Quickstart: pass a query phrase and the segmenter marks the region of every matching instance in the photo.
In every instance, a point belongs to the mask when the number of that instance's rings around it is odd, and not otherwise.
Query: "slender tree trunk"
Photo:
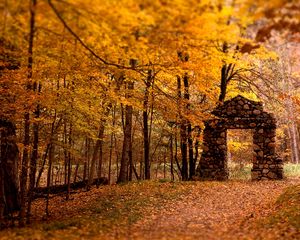
[[[191,179],[195,174],[195,165],[193,149],[192,129],[192,128],[191,124],[189,120],[186,120],[187,124],[187,140],[188,144],[189,160],[189,179]],[[184,81],[184,98],[186,101],[186,106],[185,106],[187,113],[188,114],[190,110],[190,105],[189,100],[190,102],[189,85],[189,80],[187,75],[186,73],[183,79]]]
[[[52,165],[55,151],[54,138],[54,127],[55,121],[52,122],[51,131],[51,137],[49,145],[49,161],[48,165],[47,180],[47,189],[48,189],[46,197],[46,206],[45,210],[47,218],[49,215],[49,191],[51,184],[51,179]]]
[[[182,180],[188,180],[188,170],[187,151],[187,123],[186,121],[182,116],[181,110],[182,106],[181,107],[182,102],[181,89],[181,78],[179,77],[177,77],[177,82],[178,100],[179,108],[180,128],[180,145],[181,153],[182,165],[181,172],[182,176]]]
[[[117,149],[117,139],[115,134],[114,136],[114,146],[116,158],[116,182],[117,182],[119,170],[119,162],[120,156],[119,156],[120,154],[118,150]]]
[[[151,139],[152,133],[153,124],[154,108],[154,99],[155,97],[153,89],[154,89],[154,75],[151,80],[152,91],[151,92],[151,100],[150,111],[148,115],[150,117],[149,126],[148,142],[149,148],[149,156],[150,154]],[[149,166],[151,172],[151,169],[152,155],[149,159]],[[141,178],[142,180],[142,175]],[[151,178],[151,175],[150,176]]]
[[[86,176],[87,173],[87,163],[85,159],[83,173],[83,177],[82,178],[84,182],[86,179],[87,174]]]
[[[74,177],[73,182],[75,183],[77,180],[78,173],[79,167],[79,163],[77,163],[75,169],[74,173]]]
[[[109,155],[109,159],[108,174],[108,184],[111,184],[111,175],[112,161],[113,145],[113,133],[111,133],[110,142]]]
[[[221,71],[221,81],[220,88],[219,103],[223,103],[225,100],[227,91],[227,87],[233,77],[234,77],[236,73],[234,70],[235,66],[236,65],[231,63],[229,64],[223,64]],[[226,51],[225,49],[224,51]]]
[[[33,149],[30,164],[30,177],[29,188],[28,197],[27,216],[27,221],[28,225],[30,223],[31,207],[32,198],[33,194],[33,190],[35,186],[36,175],[37,167],[38,154],[39,134],[39,125],[37,121],[33,123]],[[35,119],[38,119],[40,115],[40,107],[38,103],[37,105],[34,114]],[[39,93],[40,91],[41,85],[40,85],[36,82],[35,81],[33,88],[34,91]]]
[[[111,176],[112,160],[113,149],[114,143],[113,144],[114,140],[114,129],[116,121],[116,107],[114,104],[112,111],[112,125],[113,131],[111,132],[110,139],[109,157],[108,176],[108,183],[111,184]]]
[[[198,159],[199,153],[199,139],[201,132],[200,126],[199,128],[197,125],[196,130],[196,139],[194,147],[195,149],[195,159],[194,157],[195,168],[196,170],[196,164]]]
[[[132,139],[131,137],[129,148],[129,153],[128,151],[129,157],[129,170],[128,181],[132,181],[133,173],[133,168],[134,168],[132,156]]]
[[[181,146],[182,164],[182,180],[188,180],[188,171],[187,154],[187,136],[186,131],[187,131],[185,123],[183,123],[182,122],[180,131],[181,133],[181,142],[180,140]]]
[[[112,104],[109,104],[109,106],[107,106],[104,116],[100,121],[100,125],[98,135],[94,149],[94,150],[90,166],[90,172],[88,180],[87,189],[89,189],[93,181],[95,170],[96,162],[99,150],[102,149],[104,134],[105,127],[106,123],[106,119],[109,114],[110,110],[111,110]],[[101,158],[101,162],[99,162],[99,165],[101,169],[102,161],[102,156]],[[99,175],[98,177],[100,177]]]
[[[188,133],[188,143],[189,159],[189,179],[191,179],[195,174],[195,163],[193,147],[192,130],[192,128],[191,123],[188,123],[187,131]]]
[[[122,153],[121,163],[119,176],[117,182],[119,183],[128,181],[128,177],[127,179],[128,173],[128,166],[130,162],[130,156],[132,151],[131,146],[132,134],[132,121],[133,107],[129,105],[125,105],[125,118],[124,137]],[[132,82],[128,82],[128,85],[127,90],[128,88],[127,98],[131,98],[131,95],[130,91],[132,91],[134,87],[134,83]]]
[[[103,142],[104,134],[103,132],[103,137],[101,143],[99,147],[99,151],[98,166],[97,177],[100,178],[102,174],[103,160],[103,146],[104,140]]]
[[[72,166],[71,162],[72,158],[70,150],[71,150],[72,146],[72,124],[70,124],[69,135],[69,141],[68,139],[69,147],[68,155],[67,170],[68,170],[67,177],[67,183],[68,187],[67,189],[66,200],[69,200],[70,198],[71,185],[70,187],[71,181]]]
[[[163,170],[163,175],[165,180],[166,178],[166,149],[164,150],[163,159],[164,165]]]
[[[176,132],[175,139],[175,159],[176,165],[179,171],[180,175],[181,177],[182,175],[182,170],[178,160],[178,145],[177,141],[178,141],[177,137],[177,133]]]
[[[227,78],[226,74],[227,66],[225,63],[222,67],[221,72],[221,82],[220,89],[219,102],[223,103],[225,99],[227,90]]]
[[[298,147],[299,141],[299,136],[297,136],[297,132],[296,125],[294,121],[292,121],[289,127],[290,137],[292,157],[292,162],[296,164],[300,163],[299,162],[299,151]]]
[[[174,181],[174,162],[173,147],[173,136],[174,135],[170,134],[169,144],[170,156],[170,166],[171,180]]]
[[[161,162],[160,158],[159,161],[156,166],[156,170],[155,179],[158,179],[158,170],[161,163]]]
[[[19,225],[22,227],[25,226],[26,205],[27,199],[27,182],[29,153],[28,150],[30,143],[30,114],[28,109],[24,116],[24,143],[23,141],[24,147],[22,165],[21,177],[20,188],[20,197],[21,205],[19,217],[20,217]],[[27,90],[31,90],[32,86],[31,86],[30,82],[32,78],[33,52],[33,46],[35,30],[35,10],[37,2],[36,0],[30,0],[30,30],[29,35],[28,58],[28,79]]]
[[[145,175],[145,179],[150,179],[150,160],[149,156],[150,150],[149,138],[148,121],[148,115],[149,95],[149,89],[151,86],[152,78],[153,78],[151,69],[150,71],[149,69],[148,74],[146,81],[146,84],[144,98],[143,109],[144,107],[143,114],[143,127],[144,147],[144,157]]]
[[[87,170],[89,155],[89,140],[86,136],[85,145],[85,157],[84,164],[83,177],[83,181],[85,181],[88,175]]]
[[[67,173],[68,157],[67,142],[67,123],[65,119],[64,124],[64,184],[67,184]]]
[[[43,160],[40,170],[39,170],[35,186],[38,187],[39,187],[40,179],[43,173],[45,166],[47,158],[48,153],[50,148],[50,143],[48,143],[45,151],[43,155]]]
[[[49,161],[48,165],[47,180],[47,189],[48,189],[46,197],[46,208],[45,210],[47,218],[50,214],[49,213],[49,196],[50,192],[49,191],[51,184],[51,180],[52,166],[54,154],[54,146],[52,140],[51,138],[51,140],[49,152]]]

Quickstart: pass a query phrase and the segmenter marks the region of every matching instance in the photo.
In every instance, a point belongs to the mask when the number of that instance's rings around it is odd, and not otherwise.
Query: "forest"
[[[300,235],[300,23],[300,2],[296,0],[87,0],[0,0],[0,239],[297,239]],[[222,125],[224,132],[217,130]]]

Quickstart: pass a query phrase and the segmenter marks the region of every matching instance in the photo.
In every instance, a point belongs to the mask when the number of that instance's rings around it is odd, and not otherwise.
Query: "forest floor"
[[[71,200],[66,201],[63,196],[54,196],[50,201],[50,216],[46,219],[44,215],[45,200],[41,199],[34,201],[33,208],[33,224],[23,229],[15,228],[0,231],[0,239],[208,239],[300,239],[300,177],[281,181],[262,181],[258,182],[233,180],[221,182],[180,182],[144,181],[122,185],[104,186],[99,188],[95,188],[88,192],[82,191],[72,194]]]

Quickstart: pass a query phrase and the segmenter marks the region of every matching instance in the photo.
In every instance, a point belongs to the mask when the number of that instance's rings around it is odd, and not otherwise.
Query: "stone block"
[[[255,115],[260,115],[261,113],[261,111],[256,109],[253,111],[254,116]]]
[[[225,145],[221,145],[220,144],[219,149],[223,150],[227,149],[227,146]]]
[[[273,172],[269,172],[267,175],[269,179],[277,179],[277,174],[276,174]]]
[[[258,180],[260,177],[261,173],[258,171],[253,171],[252,170],[251,175],[252,180]]]
[[[256,151],[260,150],[260,148],[257,144],[253,144],[253,148],[255,152]]]
[[[260,157],[263,157],[263,151],[260,151],[256,154]]]
[[[246,104],[242,107],[246,110],[249,110],[250,108],[248,104]]]
[[[269,173],[269,169],[264,169],[263,168],[262,173],[265,174]]]
[[[269,144],[268,142],[268,147],[275,148],[276,147],[276,143],[274,142],[270,142]]]

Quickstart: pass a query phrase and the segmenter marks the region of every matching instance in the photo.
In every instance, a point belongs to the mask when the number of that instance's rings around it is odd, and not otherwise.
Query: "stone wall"
[[[205,124],[203,144],[203,152],[196,172],[200,179],[223,180],[228,179],[229,175],[227,165],[227,129],[253,129],[253,151],[254,149],[253,166],[251,176],[253,180],[274,179],[283,179],[283,169],[282,160],[275,156],[275,143],[276,121],[272,114],[263,111],[262,103],[249,100],[241,96],[238,96],[226,102],[221,106],[217,107],[212,113],[217,117],[214,119],[208,120]]]

